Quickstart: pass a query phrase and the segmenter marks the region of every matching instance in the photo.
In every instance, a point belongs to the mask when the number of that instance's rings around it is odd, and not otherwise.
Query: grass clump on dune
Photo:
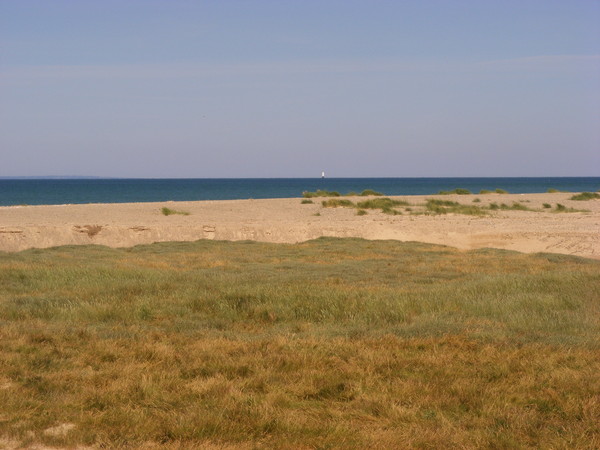
[[[573,200],[582,201],[596,199],[600,199],[600,194],[595,192],[584,192],[577,194],[573,195],[570,199]]]
[[[303,197],[305,198],[322,197],[338,197],[342,195],[339,192],[335,191],[318,190],[314,192],[304,191],[303,193]]]
[[[393,215],[397,215],[402,213],[394,208],[398,206],[407,206],[410,204],[408,202],[400,200],[395,200],[385,197],[383,198],[379,198],[362,201],[357,203],[357,207],[364,209],[380,209],[383,213]]]
[[[160,243],[119,250],[98,246],[64,247],[0,255],[0,367],[1,441],[13,448],[397,448],[465,448],[477,445],[486,448],[597,448],[598,380],[600,262],[564,255],[529,255],[488,249],[464,253],[447,247],[414,243],[325,238],[294,245],[235,242]]]
[[[382,196],[385,194],[369,189],[364,189],[360,194],[360,196]]]
[[[449,195],[453,194],[462,195],[467,195],[472,194],[472,192],[466,189],[461,188],[457,188],[451,191],[440,191],[439,190],[438,195]]]
[[[301,204],[313,204],[314,202],[312,200],[308,199],[303,199],[301,202]]]
[[[348,207],[354,207],[355,205],[352,201],[345,199],[331,199],[327,200],[323,200],[322,202],[322,206],[327,208]]]
[[[163,207],[162,209],[161,207],[161,213],[166,216],[173,215],[190,215],[190,213],[189,212],[181,211],[174,210],[167,207]]]
[[[463,205],[457,202],[434,199],[428,199],[426,205],[426,211],[430,214],[445,214],[452,213],[457,214],[476,215],[480,216],[488,213],[479,206],[471,205]]]

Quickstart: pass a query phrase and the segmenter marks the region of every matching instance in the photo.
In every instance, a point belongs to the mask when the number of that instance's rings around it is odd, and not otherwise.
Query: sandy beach
[[[369,210],[367,215],[358,216],[353,208],[322,208],[320,198],[313,199],[314,204],[301,204],[301,198],[281,199],[109,204],[26,206],[0,207],[0,251],[14,252],[32,248],[44,248],[63,245],[99,244],[114,247],[125,247],[163,241],[191,241],[201,239],[232,240],[251,240],[279,243],[294,243],[325,236],[389,239],[440,244],[456,247],[460,249],[495,248],[529,252],[552,252],[600,259],[600,200],[580,201],[569,200],[573,193],[545,193],[541,194],[506,194],[423,196],[396,196],[391,198],[408,201],[412,205],[421,205],[429,198],[457,201],[465,205],[486,206],[493,202],[511,205],[516,201],[534,211],[497,210],[483,216],[455,214],[435,215],[416,215],[406,211],[395,216],[385,214],[378,210]],[[554,212],[556,203],[585,212]],[[164,207],[190,214],[165,216],[160,210]],[[551,204],[553,209],[543,208],[544,203]],[[356,202],[365,198],[348,198]],[[472,203],[476,197],[480,202]]]

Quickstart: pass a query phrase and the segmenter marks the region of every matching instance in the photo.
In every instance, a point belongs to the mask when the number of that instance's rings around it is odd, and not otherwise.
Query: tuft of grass
[[[600,194],[595,192],[584,192],[577,194],[573,195],[570,199],[572,200],[583,201],[587,200],[598,199],[600,198]]]
[[[498,205],[495,201],[488,206],[488,209],[493,210],[506,210],[529,211],[535,211],[534,209],[528,208],[528,207],[517,202],[513,202],[513,204],[512,205],[508,205],[504,203]]]
[[[461,188],[457,188],[451,191],[441,191],[437,194],[440,195],[448,195],[455,194],[462,195],[466,195],[473,194],[469,190]]]
[[[390,208],[398,206],[408,206],[409,204],[408,202],[401,200],[394,200],[387,197],[382,197],[384,198],[379,198],[367,200],[362,201],[357,203],[358,208],[371,209],[383,209]]]
[[[543,208],[548,209],[550,209],[552,207],[551,204],[545,203],[543,203]]]
[[[481,199],[477,198],[473,199],[473,202],[476,203],[480,203],[481,201]]]
[[[181,211],[174,210],[167,207],[162,207],[161,210],[162,214],[166,216],[173,215],[190,215],[190,213],[189,212]]]
[[[323,200],[322,202],[322,206],[325,207],[329,208],[346,207],[354,207],[355,205],[352,201],[345,199],[330,199],[328,200]]]
[[[562,204],[557,203],[555,208],[553,211],[555,212],[562,213],[566,213],[585,212],[589,212],[589,210],[585,210],[572,208],[569,208]]]
[[[303,199],[301,202],[301,204],[313,204],[314,202],[312,200],[308,199]]]
[[[368,214],[368,212],[364,209],[357,209],[356,214],[356,215],[360,216]]]
[[[495,191],[495,193],[502,194],[508,194],[508,191],[505,190],[500,188],[496,188]]]
[[[364,189],[360,194],[360,196],[383,196],[384,194],[373,190],[371,189]]]
[[[402,213],[394,208],[398,206],[407,206],[410,204],[408,202],[400,200],[395,200],[385,197],[383,198],[379,198],[362,201],[357,203],[357,207],[364,209],[380,209],[383,213],[391,215],[399,215]]]
[[[487,215],[486,211],[479,207],[474,205],[463,205],[457,202],[434,199],[428,199],[426,205],[426,209],[428,213],[439,214],[447,214],[449,213],[471,215]]]
[[[318,190],[314,192],[304,191],[303,194],[302,194],[304,198],[325,197],[338,197],[342,195],[339,192],[335,191]]]
[[[489,194],[493,192],[491,190],[483,189],[478,193],[483,194]]]

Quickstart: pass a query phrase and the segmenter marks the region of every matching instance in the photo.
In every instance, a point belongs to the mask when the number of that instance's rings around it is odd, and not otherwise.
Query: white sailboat
[[[325,171],[322,171],[321,176],[321,178],[325,178]]]

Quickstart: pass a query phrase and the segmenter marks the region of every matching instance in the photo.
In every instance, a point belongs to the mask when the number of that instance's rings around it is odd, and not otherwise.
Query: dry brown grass
[[[484,250],[466,253],[439,246],[344,239],[323,239],[296,245],[213,242],[156,244],[122,251],[100,247],[68,247],[0,255],[0,445],[113,448],[402,448],[597,448],[600,444],[600,341],[600,263],[558,255],[526,255],[504,251]]]

